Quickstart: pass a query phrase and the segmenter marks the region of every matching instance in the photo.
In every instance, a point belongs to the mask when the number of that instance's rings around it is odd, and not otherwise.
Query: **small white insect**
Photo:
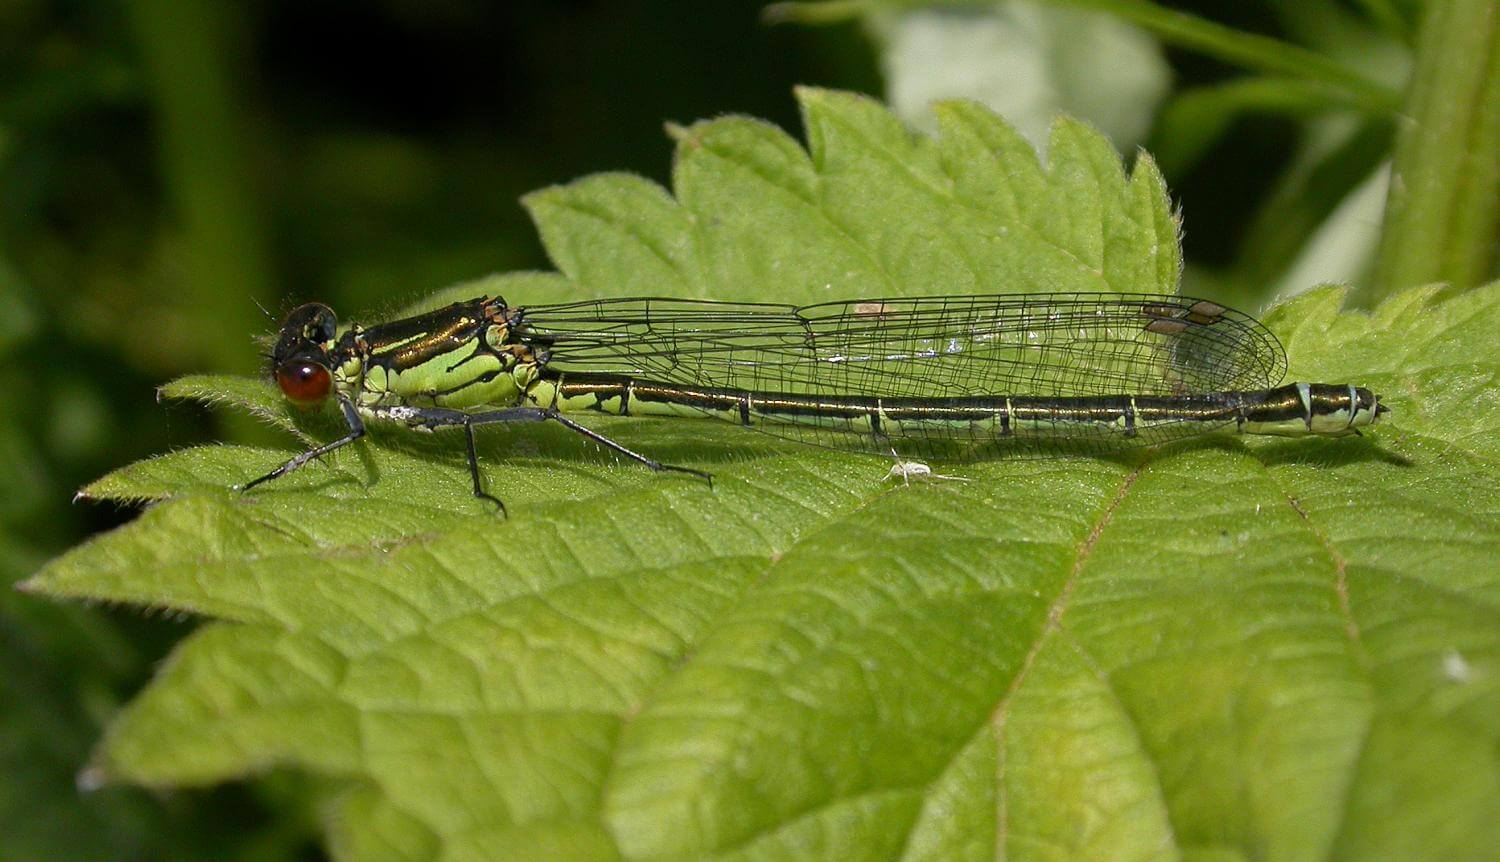
[[[896,462],[889,470],[886,479],[900,478],[905,486],[910,486],[912,478],[921,481],[941,480],[967,482],[968,478],[934,473],[929,465],[919,461],[903,461],[893,448],[891,453]]]
[[[1466,683],[1472,679],[1472,667],[1465,657],[1457,649],[1451,649],[1444,654],[1442,661],[1442,666],[1444,674],[1448,679],[1456,683]]]

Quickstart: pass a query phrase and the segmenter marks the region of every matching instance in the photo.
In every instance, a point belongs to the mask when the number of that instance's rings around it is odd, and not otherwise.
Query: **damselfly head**
[[[271,355],[272,375],[285,397],[296,406],[307,408],[315,407],[328,397],[332,389],[332,376],[329,370],[328,354],[337,331],[337,319],[331,308],[320,303],[308,303],[292,310],[283,322]]]

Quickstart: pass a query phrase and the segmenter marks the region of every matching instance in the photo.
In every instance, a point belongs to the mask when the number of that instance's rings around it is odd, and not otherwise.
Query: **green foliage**
[[[611,462],[557,428],[495,432],[483,441],[489,488],[510,504],[509,521],[471,498],[457,441],[378,429],[367,442],[246,496],[227,490],[300,448],[194,447],[120,469],[85,489],[94,498],[156,501],[134,522],[63,555],[26,584],[31,591],[191,611],[214,618],[181,644],[151,685],[115,722],[95,758],[94,777],[162,786],[216,783],[282,765],[332,778],[344,791],[326,817],[333,847],[344,858],[887,857],[935,858],[1497,858],[1500,796],[1500,633],[1495,606],[1500,507],[1499,284],[1438,303],[1429,289],[1401,292],[1368,315],[1341,311],[1342,291],[1319,289],[1270,313],[1299,380],[1352,381],[1377,389],[1395,412],[1361,440],[1237,441],[1108,459],[982,462],[949,467],[974,482],[896,486],[879,459],[794,446],[711,422],[597,421],[598,428],[657,457],[714,471],[715,487]],[[526,302],[620,293],[804,300],[888,293],[1173,289],[1180,261],[1164,186],[1146,157],[1127,178],[1106,142],[1077,122],[1056,127],[1046,169],[1006,125],[973,105],[945,105],[937,141],[913,137],[871,101],[804,89],[808,152],[771,126],[733,116],[680,130],[672,196],[638,177],[605,175],[537,193],[527,202],[560,274],[509,275],[457,288]],[[296,417],[258,380],[195,376],[168,386],[167,395],[231,404],[300,434],[326,438],[328,417]]]
[[[768,21],[820,24],[862,19],[882,47],[888,98],[914,125],[913,105],[937,96],[978,98],[1027,130],[1037,114],[1074,113],[1101,125],[1122,150],[1133,144],[1138,129],[1155,124],[1149,144],[1201,231],[1207,206],[1228,211],[1213,218],[1250,224],[1194,249],[1193,290],[1252,306],[1326,280],[1357,284],[1356,302],[1364,307],[1404,287],[1440,281],[1464,291],[1499,275],[1495,238],[1500,211],[1500,21],[1490,0],[1371,0],[1267,4],[1262,28],[1230,26],[1183,7],[1144,0],[815,0],[771,3],[763,11]],[[1154,42],[1207,57],[1242,74],[1226,80],[1219,73],[1187,81],[1156,111]],[[1277,118],[1297,134],[1281,143],[1290,160],[1267,159],[1266,121]],[[1230,190],[1235,177],[1248,163],[1266,167],[1266,181]],[[1199,3],[1215,16],[1244,20],[1245,10]],[[1141,40],[1155,40],[1137,50],[1111,50]],[[1212,176],[1201,196],[1193,177]]]
[[[1483,281],[1497,266],[1496,236],[1500,229],[1500,11],[1488,0],[1434,0],[1422,31],[1406,114],[1409,120],[1395,157],[1380,268],[1369,292],[1377,296],[1408,284],[1445,280],[1460,290]]]
[[[134,507],[73,501],[77,488],[105,471],[148,455],[216,438],[264,446],[278,438],[238,412],[159,404],[153,396],[161,382],[188,372],[251,373],[257,366],[255,340],[291,302],[315,297],[345,308],[379,307],[474,274],[546,264],[517,197],[529,189],[601,165],[662,165],[661,116],[702,117],[733,105],[794,123],[789,87],[870,64],[853,53],[846,62],[788,49],[786,33],[769,34],[754,23],[753,9],[719,15],[665,13],[661,3],[629,4],[269,4],[24,0],[0,4],[0,591],[0,859],[30,860],[287,859],[308,846],[306,802],[292,794],[266,794],[264,781],[207,792],[160,794],[122,786],[86,793],[76,779],[106,721],[145,683],[171,644],[192,628],[180,615],[22,595],[9,587],[67,548],[134,516]]]

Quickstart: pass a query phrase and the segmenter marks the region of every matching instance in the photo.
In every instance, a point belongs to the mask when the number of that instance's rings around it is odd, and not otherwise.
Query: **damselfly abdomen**
[[[1115,294],[1038,294],[875,299],[801,306],[647,298],[609,299],[536,306],[511,306],[501,297],[481,297],[389,323],[339,328],[333,310],[322,304],[301,305],[286,317],[271,355],[272,375],[289,401],[306,406],[334,399],[347,423],[347,435],[297,456],[244,488],[276,478],[364,435],[366,419],[389,420],[420,430],[464,428],[474,494],[487,499],[478,470],[473,428],[490,423],[554,421],[653,469],[708,474],[655,461],[574,421],[577,414],[712,418],[823,446],[930,456],[1104,451],[1215,433],[1338,436],[1357,433],[1389,410],[1369,389],[1345,384],[1281,383],[1286,356],[1275,336],[1251,317],[1211,301],[1171,295]]]

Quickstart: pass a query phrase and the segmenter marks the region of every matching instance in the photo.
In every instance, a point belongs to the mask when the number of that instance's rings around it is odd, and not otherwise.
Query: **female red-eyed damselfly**
[[[553,421],[650,468],[711,478],[704,471],[662,463],[591,430],[573,417],[593,413],[627,416],[713,418],[818,445],[933,457],[1105,451],[1217,433],[1343,436],[1375,423],[1388,409],[1371,390],[1349,384],[1281,383],[1286,356],[1277,339],[1255,319],[1211,301],[1170,295],[1072,293],[872,299],[801,306],[650,298],[611,299],[516,307],[499,297],[477,298],[388,323],[339,327],[334,312],[322,303],[299,306],[285,318],[271,354],[271,374],[290,402],[309,407],[334,399],[348,427],[345,436],[301,454],[242,488],[273,480],[364,436],[366,420],[386,420],[420,430],[463,428],[474,495],[501,504],[483,489],[474,440],[476,425]]]

